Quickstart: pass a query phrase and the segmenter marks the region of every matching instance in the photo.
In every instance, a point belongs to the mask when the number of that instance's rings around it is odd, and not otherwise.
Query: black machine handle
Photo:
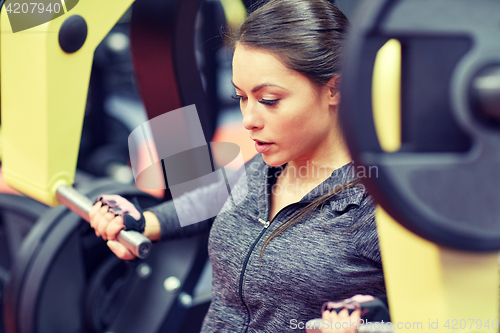
[[[88,222],[90,222],[89,213],[93,205],[91,201],[84,195],[83,195],[70,186],[58,186],[56,197],[58,201],[77,214],[82,218]],[[128,230],[130,231],[121,230],[117,237],[117,241],[123,245],[137,257],[143,259],[148,256],[152,246],[152,242],[142,234],[136,231]]]

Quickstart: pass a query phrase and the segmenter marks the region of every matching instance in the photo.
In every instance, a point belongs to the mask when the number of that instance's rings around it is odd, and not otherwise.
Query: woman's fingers
[[[356,333],[359,324],[362,324],[361,317],[361,308],[359,303],[371,301],[375,297],[368,295],[361,295],[359,294],[347,299],[337,302],[328,302],[323,305],[322,319],[328,322],[328,328],[320,330],[323,333]]]
[[[89,213],[91,227],[95,230],[96,236],[101,237],[105,240],[107,240],[107,244],[111,251],[119,258],[123,260],[132,260],[137,257],[124,246],[115,240],[119,232],[124,228],[123,217],[121,216],[116,216],[108,211],[108,205],[103,205],[99,200],[91,209]]]
[[[102,216],[98,222],[96,230],[97,234],[103,238],[104,240],[108,240],[107,234],[106,231],[111,221],[115,218],[114,214],[109,212],[105,212]]]
[[[322,315],[322,319],[324,319],[328,320],[328,328],[326,328],[322,327],[321,332],[324,333],[336,333],[341,332],[337,329],[336,329],[335,325],[338,321],[338,317],[337,312],[333,310],[334,311],[325,310]]]
[[[327,310],[322,313],[322,319],[332,320],[336,320],[337,318],[337,313],[335,311],[331,311]]]
[[[91,215],[89,212],[90,222],[91,227],[95,230],[96,237],[98,237],[105,234],[107,225],[114,218],[114,214],[108,212],[108,205],[101,206],[101,202],[97,202],[91,209]]]
[[[95,203],[93,207],[91,209],[89,213],[90,220],[90,224],[93,229],[95,229],[96,224],[97,226],[98,218],[97,213],[98,215],[100,208],[101,210],[101,203],[100,201],[96,203]]]
[[[343,308],[338,314],[338,320],[343,322],[351,320],[350,319],[349,310],[347,308]]]
[[[353,311],[350,316],[348,310],[349,309],[343,308],[338,315],[339,319],[337,320],[343,323],[339,326],[345,328],[342,332],[347,333],[356,333],[357,331],[357,327],[358,319],[360,319],[360,310],[358,309],[354,311]]]
[[[123,217],[121,216],[116,216],[111,220],[107,226],[105,233],[106,233],[106,239],[109,240],[115,240],[119,232],[123,229],[124,229]]]
[[[360,309],[356,309],[349,317],[349,325],[352,321],[352,323],[356,323],[352,326],[350,324],[350,329],[346,332],[351,333],[356,333],[357,331],[358,325],[360,322],[361,315],[361,311]],[[351,328],[351,327],[355,327],[356,328]]]
[[[107,242],[107,244],[111,251],[119,258],[123,260],[132,260],[136,258],[134,254],[130,252],[127,248],[117,241],[111,240]]]
[[[92,207],[89,213],[90,220],[92,220],[97,212],[101,206],[101,201],[97,201]]]
[[[375,298],[373,296],[369,295],[364,295],[358,294],[346,300],[347,301],[354,301],[359,303],[371,301],[375,300]]]
[[[100,235],[98,231],[98,227],[101,222],[101,220],[103,217],[108,211],[108,206],[104,205],[105,206],[101,206],[96,212],[91,220],[91,226],[95,231],[97,236],[99,237]]]
[[[327,310],[322,313],[322,319],[328,320],[328,328],[324,328],[320,331],[323,333],[357,333],[357,326],[360,321],[360,309],[353,311],[349,316],[349,311],[346,307],[338,313],[334,310],[331,311]]]

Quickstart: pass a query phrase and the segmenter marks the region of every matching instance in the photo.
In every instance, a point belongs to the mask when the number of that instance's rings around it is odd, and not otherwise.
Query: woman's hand
[[[125,260],[131,260],[136,258],[134,254],[131,252],[123,245],[115,240],[118,234],[124,227],[123,216],[118,216],[108,211],[108,205],[103,206],[101,201],[98,201],[92,208],[89,214],[91,227],[95,230],[96,236],[101,237],[105,240],[107,240],[107,244],[111,251],[119,258]]]
[[[356,333],[358,324],[361,317],[361,310],[359,309],[354,310],[349,316],[348,308],[344,308],[337,314],[336,310],[328,311],[330,310],[325,310],[322,315],[322,320],[328,320],[328,324],[329,328],[326,329],[322,328],[320,333]]]
[[[356,333],[358,326],[361,322],[361,308],[360,303],[374,300],[374,297],[369,295],[359,295],[359,294],[339,302],[331,302],[325,303],[323,307],[322,318],[323,320],[327,319],[329,328],[326,329],[322,328],[320,333]],[[349,310],[351,310],[351,314],[349,314]]]

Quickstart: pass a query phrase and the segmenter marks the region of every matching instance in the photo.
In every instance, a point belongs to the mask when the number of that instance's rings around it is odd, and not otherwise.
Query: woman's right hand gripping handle
[[[134,230],[142,233],[148,238],[153,241],[159,240],[161,235],[159,222],[157,218],[153,213],[148,211],[144,212],[141,209],[122,197],[117,195],[101,195],[96,201],[89,214],[91,227],[95,230],[96,236],[100,237],[107,241],[107,244],[111,251],[119,258],[125,260],[132,260],[137,257],[123,245],[115,239],[121,230]]]

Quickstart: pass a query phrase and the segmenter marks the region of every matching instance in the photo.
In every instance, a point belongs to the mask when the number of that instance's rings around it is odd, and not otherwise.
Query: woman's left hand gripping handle
[[[119,195],[101,195],[96,201],[89,214],[91,227],[95,230],[96,235],[101,237],[106,240],[109,248],[119,258],[125,260],[131,260],[137,257],[123,245],[116,240],[121,230],[133,230],[143,233],[145,225],[145,220],[141,209]]]

